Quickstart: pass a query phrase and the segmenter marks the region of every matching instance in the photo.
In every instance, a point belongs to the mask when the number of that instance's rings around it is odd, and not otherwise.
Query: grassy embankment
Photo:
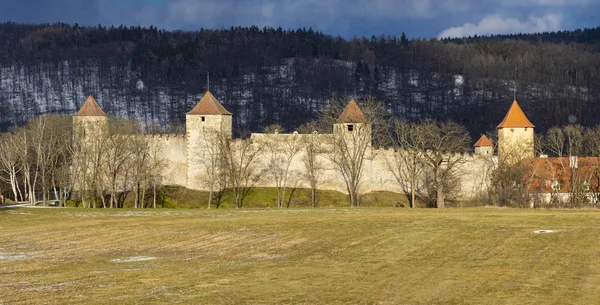
[[[157,207],[162,208],[173,208],[177,209],[194,208],[207,208],[209,193],[205,191],[198,191],[176,186],[165,186],[159,193],[157,201]],[[407,196],[401,194],[390,192],[374,192],[361,196],[361,207],[393,207],[399,203],[405,207],[409,207]],[[277,190],[274,188],[253,188],[243,202],[243,208],[257,209],[272,208],[277,208]],[[348,207],[349,203],[348,196],[340,192],[320,190],[318,193],[318,206],[326,208]],[[287,190],[286,199],[286,207],[293,208],[307,208],[311,207],[311,193],[310,189],[295,189],[291,188]],[[219,208],[235,208],[235,201],[231,190],[227,190],[222,198]],[[126,198],[125,206],[133,209],[133,193]],[[81,202],[73,201],[68,201],[68,206],[75,207]],[[147,194],[146,199],[147,204],[152,203],[152,194]],[[417,204],[418,207],[425,207],[426,203],[420,200]],[[216,208],[216,203],[213,201],[212,208]],[[101,206],[100,199],[96,205]]]
[[[595,304],[600,298],[600,211],[477,209],[416,210],[384,208],[354,209],[230,210],[103,210],[22,208],[0,210],[0,304],[59,304],[92,303],[96,304],[163,303],[218,304],[256,303],[351,304],[362,303],[400,304],[464,303],[487,304]],[[535,234],[536,229],[553,229],[555,233]]]

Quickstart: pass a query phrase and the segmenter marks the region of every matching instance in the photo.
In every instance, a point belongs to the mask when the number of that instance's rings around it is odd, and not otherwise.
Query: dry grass
[[[0,304],[128,304],[132,303],[249,304],[296,303],[309,304],[427,304],[436,303],[535,304],[596,303],[600,298],[600,211],[549,211],[494,209],[490,208],[434,210],[383,209],[251,210],[205,210],[111,211],[72,209],[24,209],[0,209]],[[552,229],[555,233],[535,234],[536,229]]]

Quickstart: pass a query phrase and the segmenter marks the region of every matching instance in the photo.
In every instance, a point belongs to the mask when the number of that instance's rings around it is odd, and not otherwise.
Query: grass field
[[[388,208],[259,210],[123,210],[43,209],[0,209],[0,304],[143,304],[166,303],[215,304],[463,304],[597,304],[600,297],[600,211],[556,211],[483,208],[474,209],[418,210]],[[537,229],[551,229],[555,233],[535,234]]]

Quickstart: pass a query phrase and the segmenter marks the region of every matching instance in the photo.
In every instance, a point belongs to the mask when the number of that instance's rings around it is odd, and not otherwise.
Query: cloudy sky
[[[181,29],[190,30],[202,28],[224,28],[253,25],[289,28],[308,27],[330,34],[347,37],[385,34],[396,35],[406,32],[408,37],[449,37],[489,34],[549,31],[600,26],[600,0],[0,0],[0,21],[11,21],[29,23],[48,23],[59,21],[84,25],[153,25],[170,30]]]

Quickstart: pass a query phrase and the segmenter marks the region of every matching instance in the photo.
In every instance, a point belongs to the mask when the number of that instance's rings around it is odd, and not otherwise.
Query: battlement
[[[167,139],[171,138],[180,139],[184,138],[187,136],[184,134],[145,134],[144,136],[148,138],[160,138]]]
[[[404,151],[402,149],[398,149],[394,147],[380,147],[372,149],[372,153],[375,155],[376,154],[388,154],[388,155],[396,153],[400,151]],[[466,158],[478,158],[482,156],[480,156],[471,151],[469,152],[459,152],[451,153],[452,155],[465,157]],[[429,150],[426,150],[427,153],[431,153],[433,151]]]
[[[327,141],[332,139],[333,134],[320,134],[316,133],[310,134],[302,134],[296,132],[292,133],[281,133],[283,134],[275,133],[252,133],[250,137],[251,140],[273,140],[282,139],[280,140],[289,139],[295,137],[299,139],[313,139],[319,141]]]

